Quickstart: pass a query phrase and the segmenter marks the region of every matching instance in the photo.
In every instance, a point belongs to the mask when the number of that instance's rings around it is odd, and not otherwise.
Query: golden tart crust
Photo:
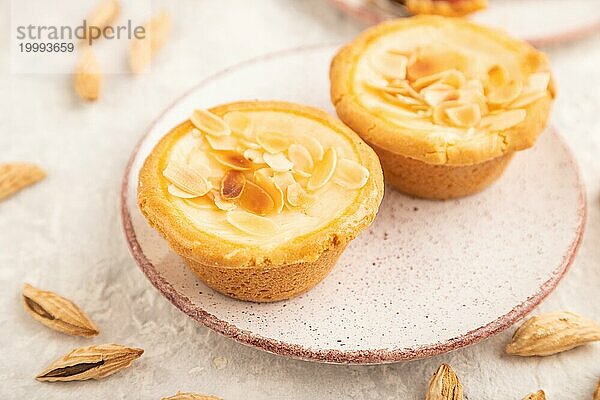
[[[348,243],[373,221],[383,195],[383,176],[377,156],[356,134],[328,114],[315,108],[279,101],[250,101],[225,104],[206,111],[198,109],[189,120],[172,129],[156,146],[146,160],[140,172],[138,187],[138,204],[147,221],[168,241],[170,245],[207,284],[223,293],[240,299],[258,301],[275,301],[291,297],[311,288],[329,272]],[[278,140],[277,132],[256,131],[251,141],[229,127],[245,116],[261,115],[280,115],[288,121],[307,121],[347,147],[339,154],[331,176],[319,177],[320,167],[327,163],[332,151],[328,146],[312,161],[312,174],[295,169],[310,157],[302,145]],[[185,141],[191,141],[190,136],[201,136],[218,149],[228,145],[229,138],[234,136],[251,147],[235,150],[220,150],[211,155],[222,165],[233,165],[216,181],[212,178],[204,180],[193,173],[191,180],[181,180],[181,171],[173,167],[176,153]],[[328,220],[287,239],[285,230],[269,231],[289,218],[287,207],[297,211],[295,206],[302,201],[302,196],[326,196],[330,193],[343,195],[349,200]],[[295,160],[293,169],[297,181],[292,189],[277,191],[261,171],[267,170],[266,166],[284,169],[288,168],[289,159]],[[205,202],[212,203],[217,229],[194,219],[185,204],[190,201],[203,207]],[[355,171],[358,163],[367,174],[360,182],[351,179],[344,181],[344,187],[331,188],[326,185],[339,185],[341,171]],[[253,232],[265,222],[267,235],[253,236]],[[288,196],[282,205],[272,193],[282,193]],[[278,222],[274,225],[269,219],[273,216]],[[234,225],[229,233],[228,222]],[[239,181],[245,182],[239,191]],[[197,198],[184,199],[189,195]],[[286,218],[276,219],[279,214]]]
[[[532,146],[546,125],[555,92],[548,61],[545,55],[526,43],[512,38],[502,32],[484,27],[462,19],[433,16],[417,16],[387,22],[366,30],[336,55],[330,68],[331,97],[340,118],[370,144],[398,156],[418,160],[431,165],[466,166],[485,162]],[[384,76],[392,67],[401,72],[398,77]]]

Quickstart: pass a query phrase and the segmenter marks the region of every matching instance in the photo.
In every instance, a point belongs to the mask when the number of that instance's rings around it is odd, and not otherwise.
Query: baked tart
[[[377,156],[357,135],[332,116],[315,108],[282,102],[249,101],[226,104],[208,110],[196,109],[188,120],[173,128],[153,149],[139,173],[138,206],[147,220],[207,285],[224,294],[238,299],[265,302],[287,299],[311,288],[324,278],[334,265],[348,243],[373,221],[383,195],[383,176]]]
[[[331,66],[331,97],[340,118],[372,146],[379,156],[388,182],[401,191],[419,197],[438,199],[454,198],[478,192],[492,183],[502,174],[515,152],[532,146],[546,125],[555,94],[549,62],[546,56],[525,42],[511,38],[507,34],[481,26],[463,19],[434,16],[418,16],[383,23],[364,32],[335,56]]]

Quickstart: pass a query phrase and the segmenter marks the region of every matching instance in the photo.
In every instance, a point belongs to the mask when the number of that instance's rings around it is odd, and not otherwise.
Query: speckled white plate
[[[489,0],[489,8],[474,14],[471,18],[477,22],[506,30],[513,35],[537,45],[551,44],[576,40],[600,30],[600,0]],[[368,24],[375,24],[387,19],[406,16],[405,9],[382,0],[377,0],[373,3],[366,0],[330,0],[330,2],[346,13]]]
[[[279,354],[308,360],[336,363],[382,363],[430,356],[477,342],[508,327],[535,307],[557,284],[571,264],[583,233],[586,209],[584,192],[575,161],[557,133],[551,129],[544,133],[534,149],[518,154],[501,180],[483,193],[464,199],[442,202],[413,199],[388,188],[374,225],[350,244],[331,274],[311,291],[294,299],[272,304],[260,304],[238,301],[216,293],[198,280],[158,234],[146,224],[136,205],[136,188],[138,172],[145,158],[159,139],[197,107],[205,107],[240,99],[279,99],[314,105],[332,111],[328,94],[328,66],[336,46],[321,46],[287,51],[259,58],[225,70],[200,83],[178,100],[155,121],[134,152],[123,182],[122,209],[124,229],[133,256],[150,281],[171,301],[186,314],[220,333],[246,344]]]

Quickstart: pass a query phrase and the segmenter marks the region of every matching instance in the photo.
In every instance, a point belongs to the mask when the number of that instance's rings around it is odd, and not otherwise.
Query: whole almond
[[[462,385],[457,376],[449,365],[445,364],[442,364],[430,379],[428,389],[425,400],[463,400],[463,392]]]
[[[102,0],[92,12],[86,17],[87,27],[87,31],[86,29],[84,40],[90,39],[90,35],[92,32],[92,27],[97,28],[101,30],[110,25],[115,21],[120,12],[121,8],[120,4],[118,0]]]
[[[168,12],[162,11],[153,17],[144,25],[145,33],[145,38],[133,39],[130,50],[130,66],[132,71],[137,74],[145,72],[149,66],[154,55],[163,47],[167,40],[171,29],[171,20]]]
[[[4,164],[0,164],[0,201],[39,181],[46,177],[46,173],[39,167],[35,165],[26,163],[8,163]]]
[[[543,390],[538,390],[537,392],[529,394],[521,400],[546,400],[545,394]]]
[[[85,48],[76,66],[74,77],[74,88],[77,94],[83,99],[92,101],[97,99],[100,95],[102,82],[102,75],[100,65],[96,57],[90,48]]]
[[[68,353],[54,362],[35,378],[40,381],[71,381],[93,379],[100,379],[113,374],[129,366],[132,362],[143,354],[144,350],[137,348],[131,348],[115,344],[100,345],[78,348]]]
[[[25,283],[23,288],[22,297],[25,310],[35,319],[46,326],[57,331],[76,336],[91,337],[95,336],[99,333],[98,329],[85,313],[76,305],[72,302],[50,291],[44,291]]]
[[[566,311],[559,311],[535,316],[524,323],[514,334],[512,340],[506,347],[506,353],[523,356],[546,356],[566,351],[590,342],[600,340],[600,325],[588,318]]]

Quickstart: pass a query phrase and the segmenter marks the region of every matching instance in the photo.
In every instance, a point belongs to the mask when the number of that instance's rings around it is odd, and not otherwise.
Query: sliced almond
[[[538,72],[533,74],[529,77],[528,82],[525,88],[525,92],[540,92],[538,91],[546,92],[550,83],[551,75],[549,72]]]
[[[291,170],[295,165],[282,153],[271,154],[269,153],[264,153],[263,158],[266,164],[274,170],[277,171],[282,172]]]
[[[531,92],[525,93],[513,102],[507,105],[508,108],[519,108],[526,107],[532,103],[546,96],[548,91],[544,90],[543,91]]]
[[[210,147],[214,150],[220,151],[225,150],[237,150],[238,142],[236,138],[232,136],[220,136],[206,135],[206,139]]]
[[[453,101],[448,101],[440,103],[439,105],[434,108],[432,117],[435,124],[442,125],[447,125],[449,122],[448,117],[445,111],[450,108],[460,107],[466,104],[460,101],[452,100]]]
[[[243,191],[238,200],[239,205],[248,211],[260,215],[264,215],[271,214],[275,209],[275,202],[266,191],[255,183],[249,180],[247,180]]]
[[[239,139],[240,144],[245,147],[247,148],[256,150],[261,149],[261,146],[257,143],[253,141],[246,139],[242,137],[242,138]]]
[[[203,132],[213,136],[227,136],[231,134],[231,131],[229,127],[222,118],[207,110],[201,109],[195,109],[190,118],[191,121],[196,128]]]
[[[281,152],[286,150],[290,146],[290,141],[286,135],[276,132],[265,131],[257,132],[257,137],[256,137],[258,144],[262,146],[266,151],[273,154]]]
[[[445,101],[452,100],[457,100],[458,96],[458,93],[454,87],[449,85],[438,82],[427,87],[420,92],[424,99],[429,105],[434,107]]]
[[[230,128],[233,133],[240,135],[248,139],[253,139],[253,133],[254,127],[252,119],[248,117],[245,113],[233,111],[225,114],[223,118],[225,122]]]
[[[256,164],[263,164],[264,162],[263,154],[261,151],[254,149],[248,149],[244,151],[243,156],[247,159]]]
[[[199,196],[195,194],[189,193],[180,189],[175,185],[171,183],[168,187],[168,192],[172,195],[179,198],[186,199],[190,199],[194,198],[199,197]]]
[[[274,173],[272,177],[274,181],[280,189],[284,192],[285,192],[288,186],[296,182],[295,178],[291,172],[287,171],[288,172],[280,172]]]
[[[333,175],[336,168],[337,162],[337,154],[334,148],[330,147],[324,153],[323,159],[316,163],[314,167],[313,172],[311,176],[308,181],[307,186],[308,190],[314,191],[322,187],[327,184]]]
[[[385,51],[386,52],[375,55],[372,59],[371,62],[375,70],[387,79],[405,79],[408,60],[406,56],[399,54]]]
[[[314,196],[309,195],[299,183],[295,182],[286,187],[286,198],[287,202],[291,207],[296,208],[301,207],[305,207],[311,204],[314,200]]]
[[[526,118],[527,114],[526,110],[522,109],[516,109],[502,112],[495,114],[489,114],[481,118],[481,121],[479,127],[483,129],[494,131],[502,131],[511,128],[520,123]]]
[[[77,63],[73,81],[75,92],[83,99],[91,101],[96,100],[100,95],[102,83],[102,74],[100,64],[98,60],[90,48],[86,48]]]
[[[219,209],[223,211],[229,211],[233,210],[237,208],[236,204],[233,202],[223,198],[218,191],[213,191],[211,193],[214,205],[215,206]]]
[[[481,119],[481,114],[480,110],[478,106],[474,104],[463,105],[463,106],[448,108],[446,110],[446,114],[450,122],[454,125],[460,127],[473,127],[478,125]]]
[[[144,25],[145,31],[145,37],[138,39],[132,39],[130,51],[130,65],[132,72],[138,74],[144,72],[149,66],[154,55],[163,47],[167,40],[171,29],[171,20],[168,12],[162,11],[154,16]]]
[[[537,392],[529,394],[530,395],[525,396],[522,400],[546,400],[545,392],[542,390],[538,390]],[[592,400],[596,400],[595,398]]]
[[[395,104],[402,107],[413,108],[422,108],[426,107],[421,100],[413,97],[401,94],[397,94],[381,93],[380,95],[391,103]]]
[[[490,88],[487,95],[487,99],[489,103],[495,105],[499,105],[511,102],[515,100],[521,93],[523,89],[523,85],[521,81],[513,80],[503,86],[494,86]]]
[[[465,85],[466,81],[465,75],[460,71],[453,69],[444,71],[431,75],[422,77],[414,81],[412,86],[415,90],[419,91],[435,83],[445,84],[457,89]]]
[[[367,182],[370,174],[368,169],[361,165],[357,162],[352,160],[342,158],[338,160],[335,172],[333,176],[333,182],[345,188],[354,190],[355,189],[359,189],[364,186]]]
[[[297,144],[291,144],[288,150],[288,156],[290,160],[293,164],[295,169],[302,171],[310,171],[314,167],[314,163],[311,155],[307,148],[301,145]]]
[[[233,170],[229,170],[222,179],[221,184],[220,194],[224,199],[229,200],[237,199],[241,194],[244,188],[246,183],[246,179],[244,175],[241,171]]]
[[[234,151],[222,151],[215,153],[214,157],[220,164],[235,170],[249,170],[252,166],[252,162],[239,153]]]
[[[283,192],[279,186],[275,182],[272,178],[260,173],[255,174],[255,183],[259,186],[266,192],[267,192],[272,199],[274,203],[274,209],[275,213],[279,213],[282,211],[284,204],[284,196]]]
[[[193,199],[183,199],[184,203],[191,207],[198,209],[213,209],[215,208],[215,204],[208,195],[206,195],[201,197],[197,197]]]
[[[500,65],[494,65],[488,70],[487,74],[490,85],[497,87],[503,86],[507,84],[509,80],[508,77],[508,73],[504,67]]]
[[[273,235],[277,232],[277,228],[274,222],[267,218],[243,211],[239,210],[229,211],[226,216],[227,221],[233,226],[241,231],[252,235],[261,236],[268,236]]]
[[[202,196],[206,194],[210,189],[210,184],[205,177],[196,170],[186,165],[171,162],[163,172],[163,175],[173,184],[183,191],[193,195]]]
[[[323,146],[320,141],[313,137],[304,134],[298,142],[303,145],[309,151],[314,162],[320,161],[323,158],[324,150]]]

